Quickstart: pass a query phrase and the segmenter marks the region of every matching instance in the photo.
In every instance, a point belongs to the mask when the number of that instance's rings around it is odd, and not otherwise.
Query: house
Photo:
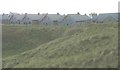
[[[23,20],[24,24],[40,24],[43,19],[44,17],[45,19],[46,14],[27,14],[26,12],[24,19]]]
[[[26,16],[23,14],[11,14],[10,17],[9,24],[23,24],[24,23],[23,20],[23,18]]]
[[[57,24],[62,22],[60,21],[62,21],[64,17],[58,13],[56,14],[48,14],[43,18],[45,19],[41,21],[41,23],[46,24]]]
[[[117,22],[118,20],[118,13],[102,13],[104,14],[99,14],[97,17],[96,22],[102,23],[107,22]]]
[[[2,17],[2,24],[8,24],[9,22],[10,17],[9,16],[8,14],[4,14],[3,12]]]
[[[77,23],[77,24],[89,22],[91,19],[90,17],[86,15],[76,14],[69,14],[65,16],[63,20],[63,23],[68,24],[72,24]]]
[[[110,15],[113,17],[115,22],[118,22],[118,13],[111,13]]]

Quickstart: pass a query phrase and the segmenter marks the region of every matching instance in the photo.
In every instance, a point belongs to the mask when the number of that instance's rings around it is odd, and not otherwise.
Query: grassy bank
[[[3,29],[3,66],[4,68],[8,67],[13,68],[11,67],[20,68],[37,68],[46,67],[44,68],[54,67],[58,68],[58,67],[62,68],[64,67],[75,68],[73,67],[81,68],[85,67],[86,68],[96,67],[100,68],[107,67],[117,67],[118,58],[117,54],[118,42],[118,28],[117,23],[109,23],[107,24],[97,24],[77,25],[72,25],[66,26],[60,25],[56,26],[52,25],[48,26],[44,25],[38,26],[32,26],[28,28],[25,26],[11,26],[7,25],[6,27],[4,24]]]

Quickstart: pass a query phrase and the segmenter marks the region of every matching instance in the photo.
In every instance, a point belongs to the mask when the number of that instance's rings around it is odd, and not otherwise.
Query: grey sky
[[[0,14],[3,13],[15,12],[20,13],[39,13],[37,12],[44,13],[55,13],[59,12],[61,14],[65,14],[74,13],[81,12],[79,13],[83,14],[87,13],[88,14],[92,12],[101,13],[117,12],[118,10],[118,4],[119,0],[0,0]]]

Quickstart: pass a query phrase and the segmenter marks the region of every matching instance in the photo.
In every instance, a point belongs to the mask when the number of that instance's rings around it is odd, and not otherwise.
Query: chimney
[[[27,15],[27,13],[25,13],[25,18]]]
[[[40,15],[40,13],[37,14]]]
[[[59,15],[59,13],[56,14]]]
[[[80,15],[79,11],[77,14]]]
[[[27,13],[24,14],[27,15]]]

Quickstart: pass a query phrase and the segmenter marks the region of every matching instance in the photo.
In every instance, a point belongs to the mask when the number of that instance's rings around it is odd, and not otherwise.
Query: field
[[[78,25],[80,24],[72,25],[31,25],[28,26],[24,25],[3,25],[2,29],[2,33],[3,55],[3,68],[95,68],[116,68],[118,64],[118,24],[116,23],[100,23],[96,24],[92,23],[90,24],[86,24]]]

